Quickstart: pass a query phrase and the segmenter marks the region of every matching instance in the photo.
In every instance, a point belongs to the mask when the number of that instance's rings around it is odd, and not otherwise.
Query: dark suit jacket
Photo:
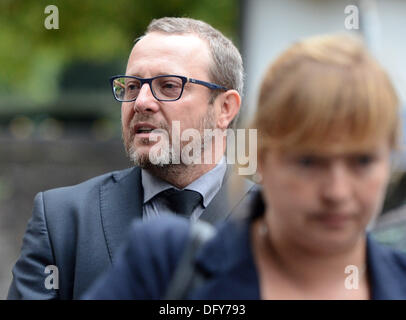
[[[24,238],[20,256],[13,269],[13,279],[8,295],[8,299],[76,299],[83,294],[93,281],[115,261],[115,255],[118,248],[125,237],[133,218],[141,218],[142,214],[143,192],[141,181],[141,170],[136,167],[129,169],[110,173],[94,178],[75,186],[60,188],[39,193],[35,198],[32,217],[29,222]],[[228,167],[222,187],[216,196],[202,214],[201,219],[211,222],[227,218],[240,202],[250,191],[254,184],[243,178],[244,186],[232,200],[228,196],[228,191],[232,175]],[[45,268],[49,265],[57,266],[59,273],[59,290],[45,288],[45,282],[48,276],[54,276],[56,272],[45,273]]]
[[[189,224],[186,220],[168,216],[158,221],[154,220],[141,223],[134,223],[129,240],[118,256],[117,264],[108,273],[98,280],[84,297],[86,299],[162,299],[187,242],[189,230]],[[221,224],[216,235],[199,249],[196,254],[196,266],[203,274],[207,275],[207,281],[189,293],[188,298],[213,300],[222,299],[232,300],[237,299],[260,299],[260,293],[258,276],[251,249],[250,230],[250,223],[248,219],[237,221],[230,219]],[[406,299],[406,255],[397,251],[379,244],[368,235],[367,240],[367,263],[371,288],[371,299]],[[255,204],[250,208],[260,207]],[[343,286],[345,273],[343,269]]]

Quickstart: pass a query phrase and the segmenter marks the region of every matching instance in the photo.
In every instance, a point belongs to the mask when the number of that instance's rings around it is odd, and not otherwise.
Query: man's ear
[[[222,94],[218,97],[220,106],[220,108],[217,120],[217,124],[218,128],[223,129],[227,129],[230,123],[237,115],[240,109],[241,103],[241,98],[239,94],[236,90],[229,90]]]

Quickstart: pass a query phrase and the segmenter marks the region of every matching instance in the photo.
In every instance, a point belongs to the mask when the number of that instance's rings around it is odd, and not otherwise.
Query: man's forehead
[[[193,52],[197,51],[201,52],[203,48],[207,49],[208,54],[208,47],[206,42],[200,38],[195,34],[191,33],[185,34],[170,34],[158,32],[151,32],[140,38],[134,45],[131,54],[137,54],[141,50],[158,50],[163,53],[171,54],[174,53],[179,54]]]
[[[152,32],[141,38],[134,46],[132,50],[128,61],[127,70],[128,75],[132,74],[137,75],[144,67],[149,68],[153,63],[154,69],[154,74],[169,74],[178,72],[177,70],[196,68],[202,68],[206,70],[210,62],[211,56],[206,42],[201,39],[196,35],[192,34],[168,34],[156,32]],[[160,71],[156,69],[162,69]]]

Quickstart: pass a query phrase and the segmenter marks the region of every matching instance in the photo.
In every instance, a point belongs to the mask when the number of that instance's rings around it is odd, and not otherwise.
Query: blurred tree
[[[151,19],[166,16],[186,16],[204,20],[211,24],[236,41],[239,0],[201,0],[197,1],[183,0],[119,0],[115,1],[97,0],[53,0],[0,0],[0,98],[17,98],[21,101],[28,100],[33,107],[53,101],[58,95],[61,74],[69,66],[93,66],[93,70],[99,65],[110,65],[115,61],[114,66],[123,65],[117,72],[122,72],[134,39],[143,33]],[[49,15],[44,13],[45,7],[52,4],[59,8],[59,30],[47,30],[44,25],[45,18]],[[87,84],[82,77],[82,83]]]

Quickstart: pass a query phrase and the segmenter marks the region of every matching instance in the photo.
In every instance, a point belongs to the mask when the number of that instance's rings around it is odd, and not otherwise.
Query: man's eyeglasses
[[[136,100],[143,84],[148,83],[154,97],[159,101],[175,101],[181,98],[185,84],[188,82],[201,85],[213,90],[220,90],[227,91],[228,89],[222,86],[215,84],[182,76],[174,75],[161,75],[150,78],[142,78],[134,76],[126,76],[118,75],[109,79],[112,87],[114,98],[120,102],[130,102]]]

